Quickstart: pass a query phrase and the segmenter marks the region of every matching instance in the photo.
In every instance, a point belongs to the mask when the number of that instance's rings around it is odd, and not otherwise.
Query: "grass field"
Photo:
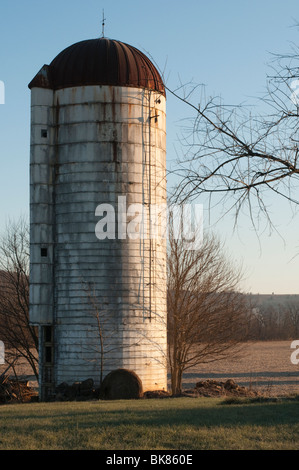
[[[82,449],[101,450],[299,450],[299,400],[283,398],[255,403],[239,402],[227,405],[223,399],[207,398],[185,398],[180,398],[110,401],[73,402],[63,403],[37,403],[0,406],[0,450],[78,450]]]
[[[241,356],[202,365],[184,375],[184,387],[192,387],[199,380],[210,378],[218,380],[234,379],[238,384],[254,388],[266,394],[270,399],[256,403],[241,402],[227,405],[224,398],[178,398],[107,402],[99,401],[59,403],[37,403],[0,406],[0,450],[8,449],[13,450],[74,450],[78,449],[113,450],[299,450],[299,401],[286,397],[293,394],[299,396],[299,367],[290,362],[290,341],[248,343]],[[24,369],[23,374],[29,373]],[[274,397],[279,397],[276,402]]]

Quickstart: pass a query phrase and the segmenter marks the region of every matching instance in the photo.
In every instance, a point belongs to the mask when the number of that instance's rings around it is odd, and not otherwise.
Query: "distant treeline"
[[[299,339],[299,295],[278,295],[248,294],[247,296],[249,307],[248,337],[253,340],[280,340]]]

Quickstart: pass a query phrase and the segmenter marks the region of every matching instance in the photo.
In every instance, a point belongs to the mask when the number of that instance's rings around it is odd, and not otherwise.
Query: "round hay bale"
[[[142,397],[143,392],[142,383],[140,379],[136,373],[130,370],[124,369],[118,369],[109,373],[104,379],[100,388],[99,393],[99,398],[105,400],[130,399],[137,399]]]

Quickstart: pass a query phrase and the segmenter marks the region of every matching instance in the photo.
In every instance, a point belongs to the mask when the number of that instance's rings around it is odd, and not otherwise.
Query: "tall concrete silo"
[[[118,367],[133,370],[142,380],[144,390],[166,389],[166,241],[164,236],[152,236],[149,224],[136,224],[136,236],[127,229],[136,214],[134,204],[142,205],[146,217],[152,208],[166,207],[166,134],[165,89],[159,73],[148,58],[136,48],[115,40],[101,38],[82,41],[63,50],[49,65],[44,65],[29,85],[31,92],[30,222],[31,226],[30,322],[39,326],[40,349],[39,353],[40,397],[46,400],[60,382],[72,383],[90,378],[98,385],[101,377]]]

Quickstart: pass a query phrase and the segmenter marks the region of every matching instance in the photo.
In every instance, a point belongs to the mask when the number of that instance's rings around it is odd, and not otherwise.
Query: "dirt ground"
[[[299,394],[299,365],[292,364],[291,359],[291,355],[295,350],[291,348],[291,341],[271,341],[267,342],[245,343],[242,353],[237,357],[226,360],[204,364],[188,371],[184,375],[183,383],[185,388],[193,388],[196,382],[209,379],[220,381],[232,379],[239,385],[254,389],[265,395],[272,396],[280,396],[294,394]]]
[[[184,389],[189,389],[194,387],[196,382],[210,379],[218,381],[224,381],[228,379],[233,379],[238,385],[253,389],[269,396],[280,396],[294,394],[299,394],[299,365],[292,364],[291,359],[291,355],[294,349],[291,349],[291,341],[271,341],[269,342],[262,342],[246,343],[238,357],[232,357],[226,360],[217,361],[207,364],[203,364],[194,369],[187,370],[183,378],[183,385]],[[20,364],[17,368],[18,373],[24,378],[29,381],[30,386],[36,387],[36,382],[32,373],[25,364]],[[6,365],[0,365],[0,375],[5,369]]]

